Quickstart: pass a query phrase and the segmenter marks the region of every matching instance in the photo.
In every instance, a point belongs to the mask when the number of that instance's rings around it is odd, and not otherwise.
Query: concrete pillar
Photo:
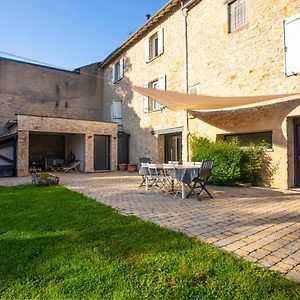
[[[112,135],[111,142],[111,170],[113,171],[117,171],[117,167],[118,147],[118,139],[117,135],[113,136]]]
[[[27,131],[18,131],[17,148],[17,176],[20,177],[24,176],[28,176],[29,172],[29,132]]]
[[[86,133],[88,134],[85,134],[85,172],[87,173],[94,172],[94,134],[90,133]]]

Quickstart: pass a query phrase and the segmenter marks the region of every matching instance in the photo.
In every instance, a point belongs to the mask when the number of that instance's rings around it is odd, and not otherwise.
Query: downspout
[[[184,5],[182,1],[181,1],[183,17],[184,17],[184,88],[184,92],[188,94],[189,90],[189,86],[188,61],[188,33],[187,26],[188,28],[187,21],[188,13],[188,9],[183,7]],[[186,137],[186,139],[185,144],[187,153],[186,154],[186,161],[189,161],[189,137],[190,133],[189,128],[189,116],[188,111],[186,108],[184,111],[184,130]]]

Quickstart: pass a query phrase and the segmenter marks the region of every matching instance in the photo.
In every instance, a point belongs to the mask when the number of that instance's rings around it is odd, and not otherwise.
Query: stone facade
[[[8,121],[16,118],[15,114],[25,114],[43,116],[80,119],[101,121],[103,108],[102,97],[102,87],[103,83],[102,76],[102,70],[98,68],[98,63],[83,67],[74,72],[61,70],[12,60],[3,58],[0,58],[0,127],[0,135],[8,132],[5,126]]]
[[[94,135],[101,135],[110,136],[111,142],[111,162],[110,160],[111,170],[117,170],[117,141],[118,125],[114,123],[91,121],[71,119],[32,116],[24,115],[17,115],[17,132],[18,136],[17,151],[17,176],[24,176],[28,175],[29,165],[29,133],[44,133],[69,134],[77,134],[84,135],[85,164],[85,172],[94,172]]]
[[[294,173],[293,117],[299,117],[298,101],[290,102],[286,105],[270,105],[260,109],[255,107],[248,110],[235,110],[225,113],[220,112],[213,116],[209,113],[199,116],[187,115],[184,111],[174,112],[166,108],[154,112],[143,113],[143,97],[131,89],[132,85],[141,86],[165,74],[167,90],[182,92],[187,92],[187,88],[199,84],[199,93],[220,96],[232,96],[295,93],[300,92],[300,75],[286,77],[284,71],[283,20],[300,12],[299,0],[260,0],[246,1],[247,9],[247,21],[245,25],[232,33],[228,33],[228,25],[227,4],[222,0],[215,1],[205,0],[195,2],[191,8],[181,10],[179,3],[171,9],[165,12],[164,17],[159,19],[141,33],[138,38],[127,41],[115,55],[106,59],[102,65],[105,78],[111,78],[111,66],[123,56],[125,60],[125,70],[123,79],[114,84],[109,80],[104,81],[103,95],[104,107],[104,119],[109,121],[111,101],[123,101],[123,122],[125,131],[131,134],[130,149],[130,162],[137,162],[139,157],[150,156],[153,161],[163,161],[162,149],[163,137],[152,135],[152,131],[184,126],[182,145],[184,160],[189,160],[188,139],[189,134],[194,133],[205,136],[213,140],[219,138],[226,133],[243,133],[269,131],[273,131],[273,151],[269,153],[275,171],[272,186],[285,188],[294,186]],[[160,28],[164,28],[164,53],[149,63],[145,62],[145,39]]]

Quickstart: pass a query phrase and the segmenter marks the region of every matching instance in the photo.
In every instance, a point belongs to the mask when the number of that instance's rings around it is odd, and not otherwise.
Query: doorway
[[[182,163],[182,134],[180,133],[181,134],[175,133],[177,134],[169,134],[165,135],[165,160],[166,162],[171,161],[180,161],[178,162]]]
[[[294,154],[295,170],[295,174],[294,181],[295,187],[300,187],[300,118],[295,118],[294,121],[294,146],[295,144],[294,150]]]
[[[97,171],[106,171],[110,170],[110,138],[109,136],[105,136],[95,135],[94,138],[94,170]]]

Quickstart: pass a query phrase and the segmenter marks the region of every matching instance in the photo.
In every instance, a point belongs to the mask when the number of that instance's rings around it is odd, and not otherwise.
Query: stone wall
[[[117,170],[117,141],[118,125],[114,123],[68,119],[22,115],[17,115],[18,129],[17,156],[17,176],[24,176],[28,175],[29,163],[29,133],[43,133],[72,134],[80,134],[85,136],[84,140],[85,144],[85,172],[94,172],[94,135],[105,135],[111,137],[111,170]]]
[[[132,85],[141,86],[160,77],[166,75],[166,89],[181,92],[185,92],[184,74],[183,70],[184,66],[184,50],[183,46],[184,32],[184,22],[181,11],[176,12],[172,11],[167,14],[163,23],[156,27],[144,36],[132,47],[127,52],[123,54],[125,58],[125,65],[124,78],[120,81],[114,84],[111,82],[111,69],[113,64],[121,58],[121,56],[112,61],[104,70],[104,76],[106,79],[104,83],[104,120],[110,120],[110,111],[112,101],[122,101],[124,131],[131,134],[130,139],[130,162],[137,163],[140,157],[150,157],[152,161],[157,161],[158,157],[158,136],[154,136],[150,131],[183,126],[183,121],[184,113],[171,111],[165,108],[157,111],[146,113],[143,112],[143,96],[130,90]],[[153,34],[163,26],[165,41],[163,54],[149,63],[145,62],[145,37]]]
[[[26,114],[42,116],[63,117],[88,120],[102,120],[102,112],[103,108],[102,97],[102,88],[103,84],[102,75],[102,70],[98,68],[97,63],[81,68],[76,72],[70,72],[21,62],[7,59],[0,58],[0,65],[0,135],[8,132],[4,126],[8,121],[16,118],[15,114]]]
[[[235,32],[228,33],[227,8],[224,0],[202,0],[187,11],[188,80],[187,85],[191,87],[198,83],[200,94],[231,96],[293,93],[300,92],[300,75],[287,77],[284,73],[283,20],[290,16],[300,12],[299,0],[259,0],[247,1],[248,23]],[[143,97],[131,90],[131,85],[143,86],[147,82],[165,74],[167,75],[167,90],[185,92],[185,30],[184,13],[177,8],[167,14],[164,20],[158,24],[119,56],[115,60],[125,57],[125,78],[115,84],[108,80],[104,82],[104,119],[109,120],[111,101],[123,101],[123,121],[125,130],[131,134],[130,151],[130,160],[135,163],[139,157],[149,156],[155,161],[160,161],[162,144],[151,134],[151,130],[171,128],[185,125],[186,117],[184,112],[174,112],[165,108],[157,112],[143,113]],[[206,136],[213,140],[225,133],[240,133],[273,130],[273,152],[268,153],[272,160],[275,172],[273,186],[285,188],[293,184],[293,153],[288,155],[288,151],[292,151],[293,135],[287,133],[287,117],[294,106],[299,104],[295,102],[282,110],[286,106],[273,107],[269,106],[256,116],[256,108],[249,111],[234,111],[230,114],[217,116],[213,121],[209,115],[200,117],[189,116],[189,131],[185,130],[183,137],[183,152],[188,160],[187,136],[189,132]],[[146,63],[144,57],[145,38],[162,27],[164,28],[165,51],[161,56],[150,63]],[[115,62],[111,61],[104,68],[105,78],[111,78],[111,65]]]

